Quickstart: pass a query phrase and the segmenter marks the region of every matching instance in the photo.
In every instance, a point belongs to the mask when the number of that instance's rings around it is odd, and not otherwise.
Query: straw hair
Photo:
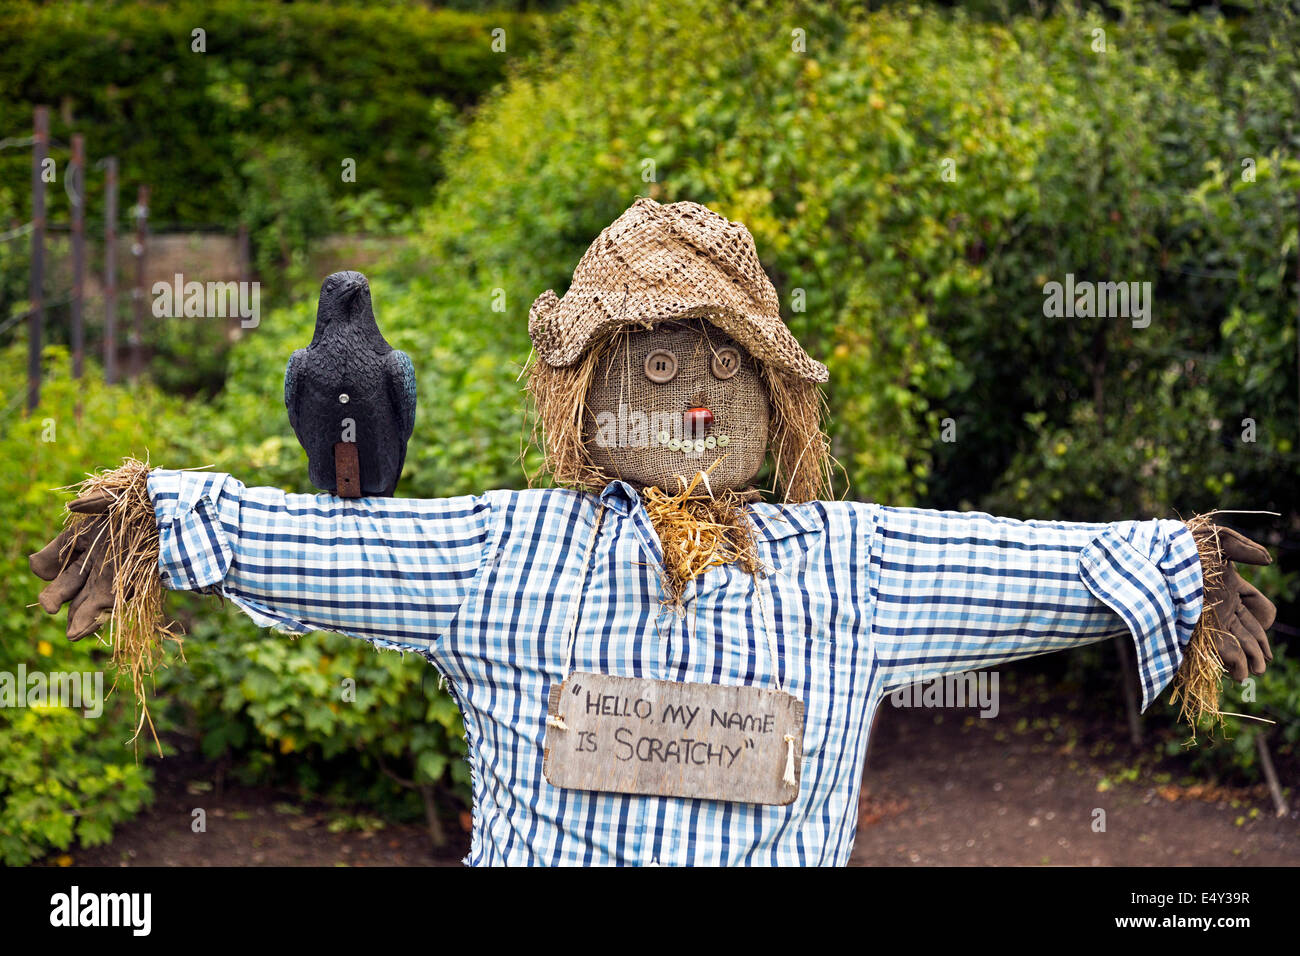
[[[799,503],[832,497],[833,460],[830,454],[829,439],[821,427],[827,410],[819,385],[763,366],[763,375],[772,409],[769,444],[769,452],[773,466],[773,485],[785,503]]]
[[[1187,722],[1195,732],[1203,717],[1210,717],[1213,723],[1222,726],[1224,716],[1220,710],[1223,674],[1227,671],[1216,647],[1221,636],[1228,634],[1219,621],[1216,604],[1207,602],[1184,652],[1183,660],[1174,678],[1171,702],[1179,705],[1179,718]],[[1220,588],[1225,566],[1217,526],[1212,519],[1215,512],[1194,516],[1184,523],[1192,531],[1201,562],[1204,594]]]
[[[827,367],[811,358],[781,320],[777,295],[759,260],[751,234],[743,224],[731,221],[694,202],[664,204],[642,197],[599,235],[579,261],[563,298],[548,289],[534,301],[529,314],[529,335],[542,361],[554,367],[569,367],[580,361],[594,343],[616,328],[650,328],[665,320],[707,318],[760,361],[791,376],[818,383],[828,381]]]
[[[130,680],[136,705],[137,723],[132,742],[136,742],[146,725],[161,756],[162,752],[148,708],[146,686],[164,659],[165,642],[181,643],[181,637],[163,619],[163,586],[159,565],[159,536],[153,506],[147,491],[148,463],[128,457],[120,467],[90,475],[75,488],[78,497],[103,494],[112,498],[102,533],[108,536],[105,560],[112,561],[114,604],[106,640],[111,648],[111,663],[115,670],[113,690],[124,676]],[[95,517],[69,512],[65,525],[73,528]]]
[[[600,359],[617,334],[606,336],[601,345],[592,349],[580,362],[568,367],[555,367],[537,359],[536,354],[531,355],[525,370],[526,388],[535,412],[530,441],[543,453],[544,469],[556,484],[596,492],[602,490],[611,480],[593,461],[585,443],[583,422],[586,406],[586,397]]]

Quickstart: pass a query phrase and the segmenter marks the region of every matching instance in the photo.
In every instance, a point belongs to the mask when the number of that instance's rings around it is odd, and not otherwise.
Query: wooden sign
[[[786,692],[756,687],[674,682],[576,672],[550,691],[544,758],[545,778],[555,786],[574,789],[706,799],[785,806],[798,797],[801,768],[804,710],[802,702]],[[786,781],[787,767],[794,782]]]

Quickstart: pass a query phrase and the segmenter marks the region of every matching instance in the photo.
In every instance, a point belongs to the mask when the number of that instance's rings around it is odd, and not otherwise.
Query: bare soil
[[[1279,819],[1263,786],[1220,786],[1191,775],[1186,757],[1161,755],[1163,741],[1148,739],[1140,749],[1130,745],[1121,714],[1112,721],[1060,713],[1059,703],[1010,700],[996,720],[981,720],[972,711],[904,709],[882,704],[866,764],[853,865],[1300,865],[1300,799],[1289,789],[1290,813]],[[268,787],[215,786],[216,768],[185,752],[156,764],[156,801],[152,808],[118,829],[111,845],[47,858],[47,864],[93,866],[457,866],[469,847],[468,813],[460,812],[460,826],[448,826],[448,846],[434,851],[423,825],[386,823],[362,811],[348,812]],[[1284,785],[1300,780],[1300,766],[1283,754],[1277,766]],[[207,812],[206,833],[196,834],[190,828],[196,806]]]
[[[1180,758],[1151,760],[1150,749],[1133,750],[1121,716],[1109,728],[1074,719],[1061,720],[1056,728],[1041,725],[1049,718],[1031,719],[1018,731],[1019,718],[984,720],[961,713],[898,709],[883,705],[866,763],[853,865],[1162,866],[1300,865],[1300,814],[1293,786],[1287,794],[1292,810],[1280,819],[1264,786],[1228,788],[1181,775]],[[1278,765],[1283,784],[1297,780],[1294,765]]]

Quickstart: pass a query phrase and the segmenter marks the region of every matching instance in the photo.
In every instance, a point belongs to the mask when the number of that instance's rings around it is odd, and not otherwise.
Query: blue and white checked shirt
[[[1180,522],[1168,520],[1106,524],[1023,522],[977,514],[893,508],[847,501],[752,506],[757,547],[771,573],[759,581],[732,566],[712,569],[687,587],[680,615],[660,605],[660,544],[636,492],[616,480],[599,495],[563,490],[496,491],[451,499],[343,499],[248,487],[226,474],[156,470],[148,478],[160,534],[162,579],[173,590],[216,587],[260,624],[292,632],[331,630],[425,655],[447,678],[465,719],[474,784],[473,864],[845,864],[854,841],[860,780],[872,715],[884,694],[908,684],[1131,633],[1138,649],[1145,708],[1171,679],[1202,608],[1202,578],[1193,537]],[[542,776],[548,688],[565,677],[566,623],[576,609],[575,670],[668,680],[776,686],[755,587],[762,588],[774,623],[781,681],[806,707],[800,793],[789,807],[558,789]],[[600,505],[606,512],[593,541]]]

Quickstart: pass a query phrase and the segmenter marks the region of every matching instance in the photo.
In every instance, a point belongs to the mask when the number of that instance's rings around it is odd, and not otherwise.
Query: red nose
[[[714,415],[708,408],[702,407],[688,409],[684,414],[684,425],[687,433],[700,434],[714,422]]]

